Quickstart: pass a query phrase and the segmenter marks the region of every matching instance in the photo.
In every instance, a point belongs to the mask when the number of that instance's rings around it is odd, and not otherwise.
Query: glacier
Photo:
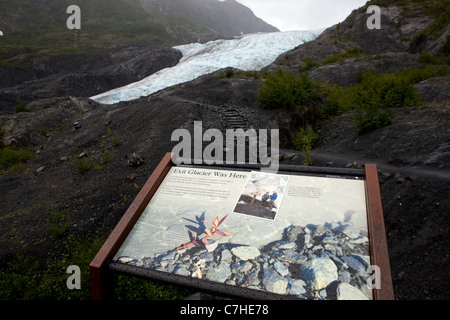
[[[319,36],[323,30],[313,31],[291,31],[268,33],[258,33],[246,35],[229,40],[221,40],[211,41],[204,44],[195,43],[173,47],[181,51],[182,57],[176,66],[161,70],[139,81],[100,94],[89,98],[101,104],[113,104],[125,101],[129,101],[150,95],[166,88],[179,84],[188,82],[204,75],[209,74],[221,69],[230,67],[246,71],[258,71],[274,62],[279,55],[293,49],[302,44],[313,40]]]

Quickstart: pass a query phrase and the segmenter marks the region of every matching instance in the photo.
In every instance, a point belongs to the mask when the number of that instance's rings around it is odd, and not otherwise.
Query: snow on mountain
[[[191,81],[201,76],[212,73],[218,70],[230,67],[246,71],[258,71],[275,61],[279,55],[304,43],[314,40],[323,30],[316,31],[294,31],[252,34],[229,40],[222,40],[212,41],[204,44],[196,43],[174,47],[182,52],[183,56],[179,63],[174,67],[163,69],[140,81],[91,97],[94,101],[104,104],[112,104],[124,101],[128,101],[152,94],[168,87]]]

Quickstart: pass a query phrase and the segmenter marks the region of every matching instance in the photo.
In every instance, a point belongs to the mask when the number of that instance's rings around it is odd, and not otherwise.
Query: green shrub
[[[0,271],[0,299],[5,300],[40,300],[44,299],[59,300],[89,300],[91,296],[89,282],[89,265],[105,240],[105,236],[98,232],[94,234],[90,232],[83,232],[83,238],[74,239],[73,235],[69,235],[65,243],[65,248],[60,248],[63,252],[48,260],[44,265],[40,265],[38,261],[28,250],[28,246],[23,244],[18,244],[18,249],[14,257],[7,263],[5,263]],[[65,272],[70,265],[76,265],[80,267],[81,271],[81,290],[69,290],[66,285],[66,281],[70,275]]]
[[[391,121],[391,113],[389,109],[394,108],[412,106],[420,106],[422,103],[421,97],[413,87],[414,84],[433,77],[446,75],[450,72],[448,68],[429,66],[424,68],[406,69],[396,74],[376,74],[372,72],[368,72],[361,74],[357,84],[350,87],[342,87],[338,85],[332,85],[321,88],[326,98],[322,110],[322,116],[335,116],[340,114],[349,110],[357,110],[353,119],[358,132],[363,133],[388,125]]]
[[[322,87],[322,91],[325,97],[325,101],[321,110],[321,116],[336,116],[341,114],[354,108],[355,92],[353,87],[348,88],[333,84],[331,85]]]
[[[309,58],[306,58],[302,61],[304,62],[304,66],[299,69],[299,72],[305,72],[318,67],[321,65],[319,63]]]
[[[60,238],[65,235],[68,230],[70,222],[69,216],[63,211],[56,210],[51,212],[50,211],[49,217],[47,220],[47,228],[49,232],[52,236],[56,238]]]
[[[27,107],[27,105],[23,102],[19,103],[19,104],[15,106],[15,112],[18,113],[24,112],[28,112],[30,111]]]
[[[383,109],[388,108],[394,108],[408,106],[419,106],[422,102],[420,97],[412,85],[410,80],[404,76],[393,74],[388,74],[378,75],[370,72],[362,75],[360,82],[355,88],[356,98],[356,108],[369,109],[376,107]]]
[[[446,63],[446,61],[444,59],[434,55],[427,51],[427,52],[422,53],[417,60],[418,62],[427,64],[440,65],[445,65]]]
[[[312,153],[312,149],[319,137],[319,136],[309,124],[305,128],[301,128],[296,134],[293,141],[294,147],[298,150],[305,152],[305,157],[303,165],[308,166],[312,164],[312,158],[311,160]]]
[[[412,85],[431,78],[445,76],[450,74],[450,68],[446,67],[430,66],[431,65],[420,68],[405,69],[398,74],[398,76],[403,78],[407,81]]]
[[[18,243],[18,250],[12,258],[0,267],[0,300],[91,300],[89,265],[107,238],[104,231],[100,230],[87,232],[82,230],[79,235],[69,235],[66,240],[58,255],[50,259],[41,265],[37,259],[30,254],[27,245]],[[193,293],[186,289],[162,284],[142,279],[114,274],[112,278],[112,286],[111,291],[113,299],[122,300],[167,300],[182,299]],[[69,290],[66,285],[67,280],[70,274],[66,273],[67,268],[72,265],[80,266],[81,271],[81,290]]]
[[[257,98],[263,108],[270,109],[282,108],[289,109],[293,109],[297,107],[317,101],[320,97],[319,95],[318,86],[308,79],[305,75],[299,76],[279,70],[274,74],[269,74],[262,87],[259,88]]]
[[[332,55],[334,56],[330,56],[324,59],[322,63],[324,65],[330,64],[338,62],[342,60],[340,56],[338,55]]]
[[[232,68],[227,68],[225,72],[225,77],[227,78],[231,78],[234,74],[234,72]]]
[[[260,77],[260,72],[256,71],[246,71],[245,74],[246,77],[250,78],[250,77],[255,79],[259,79]]]
[[[340,55],[329,56],[323,60],[322,65],[325,65],[333,63],[342,61],[343,60],[351,58],[360,54],[364,54],[364,50],[358,48],[354,48],[348,50],[344,53]]]
[[[11,167],[22,164],[31,159],[32,155],[30,151],[23,149],[17,150],[11,147],[6,147],[2,149],[0,149],[0,164],[1,164],[6,167]]]
[[[343,54],[341,56],[342,59],[347,59],[364,53],[366,52],[362,49],[358,48],[353,48],[348,50]]]
[[[359,80],[358,84],[350,87],[342,87],[338,85],[332,85],[322,88],[322,91],[326,97],[322,112],[325,115],[335,116],[352,109],[359,109],[366,110],[394,108],[408,106],[417,106],[422,103],[421,98],[412,85],[428,78],[440,75],[444,75],[446,71],[433,68],[424,68],[422,69],[408,69],[403,71],[398,74],[384,74],[380,75],[370,72],[361,74]]]
[[[388,109],[409,106],[417,106],[422,103],[421,98],[415,90],[410,81],[407,77],[401,75],[389,74],[378,75],[373,73],[366,73],[361,76],[360,83],[354,87],[355,95],[354,104],[356,111],[354,118],[355,128],[360,133],[365,133],[391,124],[391,111]]]
[[[117,147],[120,146],[121,142],[120,138],[118,134],[114,134],[112,137],[112,143],[113,147]]]
[[[41,129],[39,133],[44,136],[48,135],[49,134],[47,130],[44,128],[42,129]]]
[[[295,135],[293,143],[295,148],[300,151],[305,151],[312,148],[317,141],[319,137],[319,136],[310,125],[309,125],[304,128],[301,128]]]
[[[410,43],[410,50],[414,50],[424,42],[426,41],[427,37],[427,33],[424,31],[421,32],[415,36],[413,38]]]
[[[19,248],[12,259],[8,261],[5,261],[0,272],[0,299],[3,300],[35,299],[34,291],[28,289],[38,287],[39,281],[36,275],[38,271],[39,263],[36,258],[32,257],[27,253],[28,247],[29,246],[17,243]],[[16,239],[15,242],[19,242]]]
[[[335,116],[351,110],[357,110],[354,118],[355,126],[359,132],[366,132],[389,124],[391,120],[391,108],[420,106],[423,102],[413,85],[424,80],[435,77],[449,75],[450,69],[446,66],[428,65],[421,68],[405,69],[395,74],[378,74],[371,72],[362,73],[359,77],[357,84],[349,87],[344,87],[336,84],[326,85],[320,85],[309,80],[306,75],[299,76],[281,71],[267,76],[267,80],[259,90],[257,96],[262,108],[281,108],[302,110],[300,106],[312,107],[314,118],[318,115],[322,117]],[[347,54],[351,55],[361,51],[355,49]],[[310,120],[304,123],[311,123]]]
[[[442,53],[446,55],[449,55],[450,53],[450,35],[447,35],[446,40],[441,50],[441,54]]]
[[[74,166],[80,174],[86,173],[86,172],[90,170],[91,166],[91,163],[89,159],[84,157],[80,158],[77,156],[74,161]]]
[[[361,134],[369,132],[379,128],[387,126],[391,123],[391,111],[379,108],[370,108],[368,109],[361,109],[357,110],[353,119],[355,126],[356,131]]]
[[[226,68],[225,70],[220,73],[219,73],[218,77],[221,79],[227,79],[231,78],[234,74],[234,72],[233,68]]]
[[[110,162],[111,158],[111,154],[107,148],[105,148],[103,153],[102,154],[100,158],[100,162],[101,164],[105,164],[109,162]]]

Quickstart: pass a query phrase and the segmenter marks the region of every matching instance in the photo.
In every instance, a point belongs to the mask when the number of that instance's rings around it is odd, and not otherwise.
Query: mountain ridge
[[[209,40],[220,37],[230,37],[257,32],[274,32],[279,30],[260,19],[248,8],[234,0],[220,1],[212,0],[110,0],[106,2],[101,0],[78,0],[77,5],[81,11],[81,28],[77,33],[99,33],[117,35],[130,35],[139,36],[151,33],[155,36],[178,44],[197,41],[200,35]],[[47,0],[38,2],[27,0],[20,1],[4,0],[0,5],[0,28],[3,32],[3,42],[11,35],[26,31],[36,33],[54,32],[58,33],[67,31],[66,20],[70,14],[66,14],[66,9],[73,3],[69,0]]]
[[[143,7],[152,17],[156,21],[161,21],[169,25],[170,33],[178,34],[176,33],[187,34],[191,33],[179,27],[179,21],[183,21],[188,17],[192,20],[205,27],[218,37],[227,38],[240,35],[261,32],[275,32],[279,30],[255,16],[251,10],[238,2],[234,0],[221,1],[213,0],[168,0],[164,1],[156,0],[139,0]],[[199,34],[196,42],[204,42]],[[172,24],[168,21],[174,19],[178,22]],[[155,12],[164,14],[155,14]]]

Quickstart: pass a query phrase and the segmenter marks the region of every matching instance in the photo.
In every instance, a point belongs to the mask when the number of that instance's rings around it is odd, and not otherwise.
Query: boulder
[[[328,286],[332,282],[338,279],[337,267],[331,259],[327,258],[313,258],[313,259],[306,261],[306,263],[300,267],[300,271],[303,277],[313,290],[319,290]]]
[[[266,290],[277,294],[285,294],[288,283],[288,280],[284,277],[274,270],[270,268],[264,270],[263,278],[262,281],[264,286]]]
[[[360,290],[347,283],[340,283],[337,287],[337,300],[369,300]]]
[[[240,246],[232,249],[231,250],[232,253],[237,257],[242,260],[247,260],[254,259],[261,254],[258,248],[250,246]]]

